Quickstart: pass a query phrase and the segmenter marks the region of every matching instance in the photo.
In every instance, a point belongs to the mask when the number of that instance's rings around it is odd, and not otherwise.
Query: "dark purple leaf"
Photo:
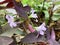
[[[28,18],[28,16],[27,12],[31,11],[30,10],[30,7],[28,6],[23,7],[23,6],[21,2],[19,3],[14,0],[13,0],[14,6],[15,9],[18,15],[26,19]]]
[[[30,12],[31,7],[27,6],[25,6],[24,9],[25,11]]]
[[[44,36],[39,35],[39,36],[40,37],[36,38],[38,34],[38,32],[36,30],[35,32],[27,34],[22,40],[21,38],[21,43],[32,43],[45,41],[45,40]]]
[[[49,45],[60,45],[55,39],[55,33],[53,27],[52,29],[50,37],[49,35],[50,38],[48,40]]]

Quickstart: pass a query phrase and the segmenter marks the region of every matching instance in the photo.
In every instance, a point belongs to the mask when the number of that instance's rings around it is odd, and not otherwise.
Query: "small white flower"
[[[5,10],[7,10],[7,12],[15,14],[17,14],[15,10],[15,9],[10,8]]]
[[[38,22],[37,18],[35,21]]]
[[[54,6],[53,11],[57,11],[55,10],[59,9],[60,5],[55,5],[55,8]]]

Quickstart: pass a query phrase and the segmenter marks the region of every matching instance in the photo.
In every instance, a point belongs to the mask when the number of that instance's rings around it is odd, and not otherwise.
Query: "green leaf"
[[[25,5],[27,5],[28,0],[22,0],[22,4]]]
[[[24,5],[28,5],[32,7],[39,5],[40,3],[44,1],[45,0],[22,0],[22,4]]]
[[[53,15],[52,20],[56,21],[60,19],[58,17],[54,17]]]
[[[17,28],[10,28],[6,30],[5,31],[5,32],[0,35],[1,36],[6,36],[11,37],[14,33],[17,34],[22,35],[26,34],[22,32],[20,28],[20,30]]]
[[[49,15],[48,11],[44,11],[45,15],[45,21],[47,25],[49,19]]]
[[[53,19],[55,21],[60,19],[60,13],[54,13],[52,17],[52,21]]]
[[[60,1],[58,1],[53,3],[57,4],[55,5],[60,5]]]

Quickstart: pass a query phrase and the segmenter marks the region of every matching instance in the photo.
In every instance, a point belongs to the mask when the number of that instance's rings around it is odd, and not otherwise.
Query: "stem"
[[[29,23],[28,28],[30,32],[34,32],[35,31],[32,26],[32,24],[31,26]]]
[[[0,34],[3,33],[2,26],[0,24]]]
[[[52,22],[53,11],[52,11],[54,7],[54,4],[53,7],[50,7],[49,12],[49,19],[47,25],[48,26],[50,26],[51,20]],[[47,26],[46,34],[48,41],[51,37],[50,32],[50,28],[48,27]]]
[[[49,13],[49,19],[47,25],[51,25],[50,24],[52,20],[53,13],[54,3],[52,8],[51,6],[48,11]]]

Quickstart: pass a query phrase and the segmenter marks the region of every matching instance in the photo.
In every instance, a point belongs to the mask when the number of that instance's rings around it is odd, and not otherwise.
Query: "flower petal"
[[[44,35],[44,32],[42,31],[39,32],[41,33],[39,34]]]
[[[14,22],[12,22],[9,24],[11,28],[16,27],[18,25]]]

